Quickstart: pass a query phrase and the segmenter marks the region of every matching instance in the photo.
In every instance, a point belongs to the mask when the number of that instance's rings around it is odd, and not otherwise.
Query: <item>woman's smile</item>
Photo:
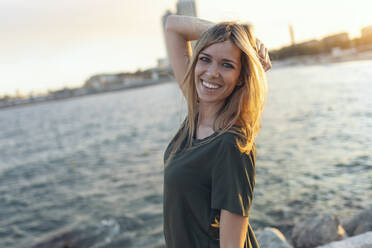
[[[208,90],[215,90],[221,88],[221,85],[215,83],[204,81],[206,80],[201,79],[201,81],[202,87],[203,85],[205,89]]]

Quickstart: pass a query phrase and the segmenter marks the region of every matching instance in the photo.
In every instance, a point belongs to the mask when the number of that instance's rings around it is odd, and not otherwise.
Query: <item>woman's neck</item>
[[[213,125],[216,118],[216,114],[221,104],[207,104],[200,102],[199,105],[198,123],[199,127],[200,125],[207,126],[213,128]]]

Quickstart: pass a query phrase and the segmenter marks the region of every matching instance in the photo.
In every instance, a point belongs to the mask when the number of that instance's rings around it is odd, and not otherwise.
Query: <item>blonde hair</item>
[[[226,99],[224,104],[219,110],[213,125],[213,130],[220,130],[215,138],[226,132],[237,134],[237,146],[242,153],[249,153],[253,147],[254,141],[258,133],[261,126],[261,119],[267,93],[267,86],[265,72],[260,62],[257,49],[252,26],[247,24],[239,24],[235,22],[224,22],[215,25],[202,34],[195,46],[194,52],[183,81],[188,111],[187,117],[172,141],[173,145],[170,153],[166,162],[167,164],[186,138],[186,145],[185,150],[191,148],[195,130],[195,123],[198,113],[198,97],[194,81],[195,75],[195,67],[198,60],[199,53],[209,46],[218,43],[230,40],[242,51],[241,56],[241,63],[242,65],[238,82],[242,82],[242,85],[237,85],[233,91]],[[212,139],[207,139],[203,144],[210,142]]]

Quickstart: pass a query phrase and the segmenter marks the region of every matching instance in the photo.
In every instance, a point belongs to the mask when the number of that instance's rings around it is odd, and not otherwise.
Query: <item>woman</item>
[[[166,36],[169,58],[177,81],[186,99],[188,111],[187,117],[165,151],[164,160],[165,164],[164,179],[164,231],[167,248],[242,247],[259,247],[248,220],[255,181],[255,159],[256,153],[254,141],[260,127],[260,120],[266,96],[266,88],[265,71],[271,68],[267,50],[260,42],[255,40],[250,25],[231,23],[214,24],[197,18],[184,16],[169,16],[167,20]],[[192,53],[190,45],[191,40],[198,40]]]

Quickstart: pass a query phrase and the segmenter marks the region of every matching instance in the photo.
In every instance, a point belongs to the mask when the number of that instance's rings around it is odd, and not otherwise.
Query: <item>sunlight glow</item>
[[[1,35],[0,56],[0,94],[14,94],[17,90],[23,92],[62,87],[62,85],[80,85],[90,76],[96,73],[119,71],[133,71],[139,68],[145,69],[156,65],[156,60],[166,55],[161,21],[161,17],[168,8],[174,11],[176,0],[164,0],[158,1],[136,0],[116,1],[82,0],[74,3],[70,2],[36,0],[31,2],[24,0],[1,0],[0,15],[4,17],[0,25]],[[293,25],[295,40],[299,42],[312,39],[320,39],[329,34],[348,31],[351,38],[359,37],[361,28],[372,24],[372,2],[363,0],[315,0],[308,2],[289,0],[273,1],[275,0],[259,1],[230,0],[228,5],[224,0],[196,1],[199,17],[213,21],[234,20],[253,23],[256,33],[268,48],[276,48],[290,44],[288,24]]]

